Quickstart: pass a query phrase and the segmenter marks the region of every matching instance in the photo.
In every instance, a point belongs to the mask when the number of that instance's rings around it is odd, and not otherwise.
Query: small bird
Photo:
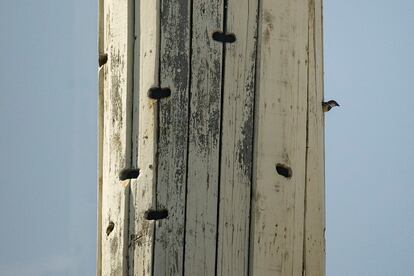
[[[322,102],[322,106],[323,112],[327,112],[331,110],[332,108],[337,106],[339,107],[340,105],[334,100],[330,100],[326,102]]]

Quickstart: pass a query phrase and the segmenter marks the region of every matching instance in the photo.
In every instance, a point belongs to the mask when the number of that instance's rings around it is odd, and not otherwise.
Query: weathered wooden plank
[[[160,60],[161,87],[170,87],[172,96],[159,100],[159,126],[157,192],[157,209],[167,209],[169,214],[167,219],[156,221],[154,252],[154,275],[183,275],[185,213],[185,203],[187,160],[189,89],[190,52],[189,48],[190,40],[190,22],[191,4],[189,0],[180,0],[178,1],[163,1],[161,7],[161,39]]]
[[[103,25],[104,41],[99,44],[104,44],[103,51],[109,56],[106,64],[102,65],[104,78],[103,83],[103,134],[102,157],[102,213],[101,241],[101,267],[102,275],[126,275],[127,269],[128,226],[127,228],[128,216],[129,181],[119,182],[118,174],[120,170],[130,165],[130,129],[131,95],[128,85],[128,76],[131,63],[128,56],[130,36],[128,32],[128,17],[129,1],[122,1],[104,0],[103,5]]]
[[[133,29],[133,43],[132,47],[133,51],[132,56],[133,63],[132,96],[132,111],[131,152],[131,168],[139,169],[138,166],[139,131],[140,95],[140,60],[140,0],[136,0],[132,8],[132,15],[131,13],[134,28]],[[136,224],[135,195],[137,191],[136,181],[132,179],[130,188],[129,209],[129,217],[128,226],[129,230],[128,259],[128,275],[133,276],[135,267],[135,248],[137,239],[136,228]]]
[[[150,88],[159,86],[159,4],[159,0],[154,1],[140,1],[134,4],[139,7],[135,15],[135,21],[139,20],[139,24],[135,24],[140,30],[135,30],[136,42],[140,44],[134,48],[140,52],[134,52],[134,61],[139,64],[138,72],[134,73],[134,127],[132,143],[132,158],[133,162],[132,166],[140,169],[140,174],[138,178],[131,180],[130,209],[129,224],[130,251],[129,260],[130,262],[129,275],[152,275],[153,253],[154,221],[144,219],[144,214],[147,210],[155,209],[156,177],[156,152],[157,130],[157,101],[149,98],[147,94]]]
[[[101,0],[99,54],[108,53],[108,62],[99,70],[100,96],[98,198],[98,275],[259,275],[324,275],[324,219],[323,116],[320,106],[323,97],[322,38],[322,0],[237,1],[205,0],[156,1],[150,2],[127,0]],[[156,101],[147,98],[147,91],[154,86],[171,87],[172,97]],[[225,45],[212,40],[212,32],[223,29],[236,34],[236,43]],[[155,222],[144,219],[145,210],[166,208],[170,217]],[[119,181],[118,172],[125,167],[141,168],[139,179]],[[257,68],[255,73],[256,47],[255,43],[256,27],[259,34]],[[261,3],[259,25],[256,25],[257,3]],[[255,137],[252,169],[252,133]],[[253,132],[253,106],[255,105],[255,128]],[[252,217],[249,222],[250,200]]]
[[[98,83],[99,87],[98,98],[98,144],[98,165],[97,198],[97,256],[96,260],[97,266],[96,265],[97,270],[96,272],[97,276],[102,275],[101,267],[102,257],[102,233],[103,229],[102,220],[102,202],[103,172],[103,124],[104,114],[103,110],[104,102],[103,91],[104,69],[100,67],[98,74]]]
[[[103,229],[102,220],[102,195],[103,179],[103,117],[103,108],[104,104],[103,97],[103,89],[104,69],[100,67],[98,75],[98,83],[99,87],[98,98],[98,132],[99,136],[98,141],[98,164],[97,199],[97,256],[96,260],[97,264],[97,268],[96,275],[102,275],[101,267],[102,257],[102,233]]]
[[[325,196],[324,185],[324,127],[323,112],[321,108],[321,103],[323,100],[323,54],[322,21],[322,0],[309,0],[309,63],[308,106],[308,117],[307,158],[305,211],[304,270],[304,275],[309,276],[314,276],[325,275],[325,207],[324,200]]]
[[[188,169],[186,221],[185,240],[185,275],[214,275],[215,271],[216,249],[217,215],[219,168],[220,122],[221,116],[221,81],[222,59],[222,44],[212,39],[212,32],[222,30],[223,14],[223,0],[194,0],[192,12],[192,62],[190,110]]]
[[[256,45],[257,19],[257,0],[247,0],[237,1],[228,1],[227,14],[227,32],[236,34],[236,43],[226,44],[225,57],[223,99],[222,139],[220,189],[218,240],[217,275],[226,276],[233,275],[237,276],[248,275],[249,245],[250,199],[253,150],[253,120],[255,77]]]
[[[261,0],[259,27],[259,61],[257,75],[257,83],[255,121],[256,127],[254,165],[251,242],[252,249],[250,270],[252,275],[302,275],[303,246],[304,204],[307,102],[307,61],[308,5],[307,0],[283,0],[277,1]],[[275,169],[279,163],[278,173]]]

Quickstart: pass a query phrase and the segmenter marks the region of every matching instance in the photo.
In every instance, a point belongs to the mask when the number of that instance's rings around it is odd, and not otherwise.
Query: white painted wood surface
[[[220,132],[221,110],[221,92],[222,44],[212,40],[213,31],[222,30],[223,14],[223,1],[217,0],[193,0],[192,47],[192,63],[190,107],[190,113],[188,157],[187,199],[185,241],[185,275],[215,275],[216,250],[217,212],[218,196]]]
[[[255,156],[252,216],[250,268],[250,274],[263,276],[270,275],[302,275],[304,215],[305,174],[307,114],[307,55],[308,33],[308,0],[291,0],[279,1],[263,0],[260,7],[259,28],[259,55],[256,97],[256,117]],[[291,168],[292,172],[291,177],[286,177],[277,173],[276,164],[282,164]]]
[[[167,209],[169,214],[167,219],[156,221],[154,252],[154,275],[182,275],[184,262],[184,247],[186,192],[188,128],[189,107],[190,57],[190,24],[191,6],[189,0],[181,0],[177,1],[162,1],[160,23],[161,27],[160,70],[161,87],[170,87],[172,96],[158,100],[159,114],[157,198],[157,209]]]
[[[222,136],[221,140],[222,146],[221,155],[219,219],[217,253],[217,275],[228,276],[232,275],[239,276],[248,275],[249,242],[250,206],[251,183],[253,156],[253,120],[255,77],[257,18],[257,0],[233,0],[228,2],[226,27],[227,31],[236,35],[236,42],[231,44],[225,44],[223,101]]]
[[[139,134],[139,125],[140,127],[139,118],[140,112],[139,108],[140,104],[140,70],[141,63],[140,52],[140,8],[140,1],[134,1],[134,4],[130,11],[133,14],[130,14],[133,22],[132,26],[133,26],[132,60],[133,64],[132,81],[133,85],[132,89],[133,93],[132,98],[132,119],[131,156],[131,167],[138,169],[138,152],[140,135]],[[139,223],[135,212],[136,198],[136,194],[138,190],[136,183],[136,179],[131,180],[129,212],[129,230],[128,266],[128,275],[132,276],[135,273],[136,267],[135,253],[137,244],[141,245],[142,244],[141,240],[143,235],[136,230],[137,223]],[[141,266],[145,266],[145,262],[141,262]],[[142,267],[140,271],[146,271]]]
[[[101,0],[99,53],[108,53],[108,61],[99,71],[100,94],[98,210],[98,275],[325,275],[324,149],[322,101],[323,97],[322,0],[213,0],[146,1],[122,0]],[[170,87],[172,96],[155,101],[146,97],[149,87]],[[236,43],[226,44],[212,40],[213,32],[222,30],[236,34]],[[153,221],[144,219],[144,212],[150,209],[168,209],[169,218]],[[139,179],[119,181],[118,174],[122,168],[140,168]],[[276,171],[277,163],[291,168],[292,176],[287,178]],[[106,230],[111,221],[116,225],[108,236]]]
[[[324,177],[324,115],[319,105],[323,100],[323,48],[322,25],[322,0],[311,0],[309,3],[309,63],[308,106],[307,171],[306,188],[305,213],[304,270],[305,276],[314,276],[325,275],[325,205],[324,200],[325,196]]]
[[[100,12],[101,21],[100,30],[103,41],[99,42],[100,52],[108,54],[108,62],[102,66],[100,74],[103,74],[103,89],[100,104],[103,112],[101,121],[102,133],[102,175],[101,220],[100,231],[101,245],[100,267],[97,271],[104,275],[126,275],[128,269],[126,256],[128,244],[129,181],[119,181],[118,175],[120,170],[130,166],[130,130],[131,94],[129,90],[128,76],[130,64],[128,60],[129,42],[128,24],[129,20],[128,11],[130,7],[128,1],[103,0]],[[113,225],[112,231],[109,226]]]
[[[139,5],[139,12],[134,14],[137,21],[139,19],[139,30],[135,30],[135,35],[137,39],[135,43],[139,43],[139,47],[134,48],[140,52],[134,52],[134,60],[139,61],[139,72],[134,72],[134,97],[134,108],[138,105],[138,118],[134,117],[134,128],[138,123],[138,132],[133,137],[132,144],[133,142],[133,167],[140,169],[140,174],[138,178],[131,180],[131,201],[129,221],[130,225],[129,231],[131,248],[129,259],[130,264],[129,275],[138,275],[136,276],[152,275],[153,263],[154,221],[144,219],[144,213],[148,210],[155,210],[156,163],[157,119],[157,101],[149,98],[147,93],[150,88],[159,86],[159,0],[153,1],[140,1],[135,5]],[[136,111],[132,114],[136,115]]]
[[[103,173],[103,122],[104,114],[103,110],[104,102],[103,91],[104,69],[100,67],[98,74],[98,82],[99,86],[98,90],[98,136],[99,134],[98,143],[98,165],[97,198],[97,204],[98,202],[97,211],[97,257],[96,261],[97,265],[97,270],[96,272],[97,276],[102,275],[101,267],[102,257],[102,236],[103,232],[102,231],[103,227],[102,222],[102,211]]]

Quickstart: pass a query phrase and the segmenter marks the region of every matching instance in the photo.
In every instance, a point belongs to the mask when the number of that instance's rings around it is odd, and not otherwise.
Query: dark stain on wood
[[[168,209],[168,219],[155,222],[154,265],[154,273],[158,275],[179,275],[183,273],[184,244],[185,210],[186,177],[187,169],[187,151],[189,104],[190,60],[190,1],[186,0],[161,1],[160,66],[160,86],[171,88],[171,96],[158,102],[159,113],[158,120],[157,166],[156,209]]]
[[[264,30],[264,34],[263,39],[265,44],[269,44],[270,35],[274,28],[273,24],[274,18],[274,17],[270,12],[265,10],[263,14],[263,18],[264,24],[263,28]]]

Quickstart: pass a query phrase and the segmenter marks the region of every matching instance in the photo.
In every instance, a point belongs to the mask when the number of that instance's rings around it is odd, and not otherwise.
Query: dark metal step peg
[[[292,169],[286,165],[278,163],[276,166],[276,170],[278,174],[283,176],[287,178],[291,178],[292,176]]]
[[[148,97],[152,99],[159,99],[169,97],[171,94],[171,90],[168,88],[152,87],[154,88],[150,88],[148,92]]]
[[[100,67],[107,63],[108,57],[108,55],[106,54],[99,54],[98,62],[99,66]]]
[[[168,210],[164,209],[158,210],[150,210],[152,209],[148,210],[144,213],[144,218],[147,220],[157,220],[164,219],[168,217]]]
[[[235,34],[231,33],[225,33],[221,31],[217,31],[213,33],[212,38],[216,41],[222,42],[225,43],[232,43],[236,41],[236,37]]]
[[[119,178],[121,181],[129,179],[134,179],[138,178],[140,172],[139,169],[135,169],[125,168],[126,169],[122,169],[119,173]]]

